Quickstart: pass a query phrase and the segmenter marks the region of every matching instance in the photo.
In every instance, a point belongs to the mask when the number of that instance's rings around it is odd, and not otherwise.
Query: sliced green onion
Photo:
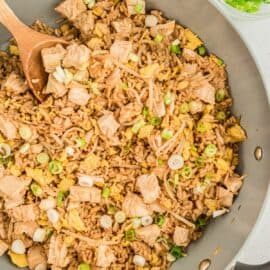
[[[0,157],[1,159],[5,159],[9,157],[11,154],[11,148],[9,144],[4,143],[0,143]]]
[[[203,216],[202,216],[198,218],[195,224],[196,224],[196,227],[201,228],[205,227],[207,224],[207,217]]]
[[[197,131],[202,133],[206,132],[208,128],[206,123],[202,122],[204,121],[199,121],[196,128]]]
[[[134,54],[135,53],[130,53],[129,55],[129,59],[134,62],[139,62],[139,58],[138,55]]]
[[[135,241],[136,239],[136,234],[134,229],[130,229],[130,230],[125,231],[125,239],[128,241]]]
[[[87,145],[87,143],[85,139],[80,137],[78,137],[75,139],[76,145],[76,146],[82,149]]]
[[[116,212],[116,208],[114,206],[110,205],[108,207],[107,205],[107,210],[108,214],[114,214]]]
[[[162,120],[160,117],[151,117],[149,121],[152,126],[157,126],[161,124]]]
[[[63,170],[63,166],[61,162],[57,160],[54,160],[50,162],[49,165],[49,169],[51,173],[55,175],[60,174]]]
[[[180,113],[185,114],[189,112],[189,104],[185,102],[186,103],[181,104],[179,110],[180,108]]]
[[[192,145],[190,150],[194,152],[198,152],[198,150],[196,146]]]
[[[168,140],[173,137],[173,132],[171,130],[165,129],[164,129],[161,134],[161,137],[166,140]]]
[[[185,166],[181,171],[181,176],[185,179],[190,179],[192,177],[193,173],[192,168],[189,166]]]
[[[88,265],[90,264],[85,263],[81,263],[78,267],[78,269],[76,270],[91,270],[90,266]]]
[[[172,97],[171,93],[168,92],[164,97],[164,101],[165,105],[170,105],[172,102]]]
[[[133,125],[132,129],[132,133],[137,134],[141,128],[145,125],[145,121],[142,119],[139,120]]]
[[[181,258],[183,257],[183,253],[181,247],[177,246],[173,246],[170,250],[170,254],[177,259]]]
[[[203,168],[205,164],[205,159],[201,157],[198,157],[195,161],[196,166],[200,168]]]
[[[155,42],[158,43],[162,42],[164,38],[163,35],[159,34],[157,34],[154,39]]]
[[[43,191],[42,189],[38,184],[34,183],[32,184],[31,184],[30,188],[32,192],[36,197],[40,197],[42,195]]]
[[[103,189],[102,193],[102,197],[104,198],[108,198],[109,197],[111,192],[110,188],[107,187]]]
[[[218,66],[223,66],[225,62],[224,61],[223,59],[219,58],[218,58],[216,63],[217,63]]]
[[[31,130],[30,127],[29,127],[25,125],[23,127],[22,125],[19,129],[19,133],[22,139],[26,141],[30,139],[31,139],[32,135],[33,135]]]
[[[38,163],[42,164],[46,164],[48,163],[50,158],[48,154],[44,152],[38,154],[36,160],[37,158]]]
[[[142,113],[145,118],[149,115],[150,112],[148,107],[144,107]]]
[[[161,227],[162,226],[164,225],[165,221],[165,216],[161,214],[157,215],[154,217],[154,224],[156,224]]]
[[[136,6],[134,8],[135,12],[138,14],[142,13],[143,9],[143,5],[140,3],[136,4]]]
[[[216,145],[212,144],[208,144],[210,145],[207,145],[204,151],[205,155],[210,158],[211,158],[215,157],[217,152],[217,148]]]
[[[59,191],[56,198],[57,206],[58,207],[62,207],[63,203],[63,202],[67,196],[68,194],[68,192],[60,191]]]
[[[180,54],[181,53],[181,49],[179,44],[172,44],[170,49],[171,53],[176,54]]]
[[[225,99],[226,93],[224,89],[220,89],[218,90],[217,91],[215,97],[215,98],[217,102],[221,102]]]
[[[199,55],[201,56],[205,56],[207,52],[206,48],[204,47],[206,46],[201,45],[203,46],[200,46],[197,50]]]
[[[96,95],[100,95],[101,94],[98,88],[98,84],[94,82],[91,84],[91,89],[94,94]]]
[[[226,118],[226,113],[224,111],[220,111],[218,112],[217,112],[216,116],[217,120],[222,121],[224,121]]]
[[[159,159],[158,158],[157,162],[159,166],[162,166],[164,162],[163,160]]]
[[[122,211],[117,211],[119,212],[116,212],[114,216],[116,221],[116,222],[121,224],[121,223],[125,222],[126,218],[126,214]]]

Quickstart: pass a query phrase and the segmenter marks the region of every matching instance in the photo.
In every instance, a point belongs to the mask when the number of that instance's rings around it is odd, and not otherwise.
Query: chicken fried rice
[[[36,270],[142,269],[165,270],[175,261],[186,255],[188,244],[202,236],[203,229],[210,220],[228,212],[243,183],[244,177],[235,172],[238,161],[238,144],[247,138],[236,117],[230,113],[231,100],[224,61],[208,52],[201,39],[189,29],[163,17],[161,12],[155,10],[146,15],[144,0],[84,0],[65,0],[55,9],[66,18],[58,29],[52,29],[37,21],[33,26],[36,30],[64,37],[70,43],[66,48],[60,45],[42,50],[43,65],[48,75],[48,83],[44,90],[48,97],[40,104],[31,94],[21,71],[18,48],[15,43],[9,46],[9,53],[1,51],[0,129],[0,255],[7,253],[13,263],[18,266]]]

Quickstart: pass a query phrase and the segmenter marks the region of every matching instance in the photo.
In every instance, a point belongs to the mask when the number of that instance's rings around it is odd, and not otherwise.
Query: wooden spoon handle
[[[1,23],[12,33],[16,40],[19,34],[19,36],[23,35],[25,28],[29,28],[26,25],[21,22],[8,5],[5,0],[0,0],[0,23]]]

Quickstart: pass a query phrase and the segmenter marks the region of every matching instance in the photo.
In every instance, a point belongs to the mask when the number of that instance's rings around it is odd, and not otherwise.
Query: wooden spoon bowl
[[[58,44],[68,45],[68,42],[60,38],[55,37],[40,33],[32,29],[20,21],[13,12],[4,0],[0,0],[0,22],[11,32],[15,39],[18,45],[20,56],[21,61],[23,66],[24,73],[29,86],[36,98],[40,101],[44,100],[45,96],[43,93],[43,90],[47,83],[48,75],[45,71],[42,61],[41,56],[41,50],[44,48],[48,48]]]

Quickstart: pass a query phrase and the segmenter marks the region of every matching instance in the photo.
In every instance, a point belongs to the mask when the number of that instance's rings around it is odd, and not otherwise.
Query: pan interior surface
[[[167,1],[161,0],[147,0],[148,9],[158,9],[164,12],[168,18],[177,20],[181,24],[190,28],[202,38],[209,50],[224,59],[228,67],[229,78],[231,89],[231,93],[234,99],[233,111],[237,116],[241,116],[241,122],[248,135],[248,140],[241,146],[241,164],[239,170],[248,176],[239,196],[236,200],[230,213],[212,222],[206,230],[204,236],[190,247],[188,256],[175,263],[171,269],[197,270],[200,261],[209,257],[212,261],[211,269],[221,270],[226,268],[243,244],[255,223],[263,203],[267,189],[270,173],[267,162],[270,148],[270,128],[268,121],[270,114],[268,100],[259,73],[253,60],[240,38],[224,18],[207,0],[171,0]],[[52,8],[60,1],[52,0],[41,1],[27,0],[23,1],[7,0],[9,4],[23,21],[30,23],[39,18],[53,26],[56,15]],[[263,147],[264,159],[259,162],[254,159],[254,151],[257,145]],[[7,270],[13,270],[18,269],[11,265],[6,258],[0,258],[0,269]],[[1,26],[0,33],[0,45],[7,41],[8,34]]]

